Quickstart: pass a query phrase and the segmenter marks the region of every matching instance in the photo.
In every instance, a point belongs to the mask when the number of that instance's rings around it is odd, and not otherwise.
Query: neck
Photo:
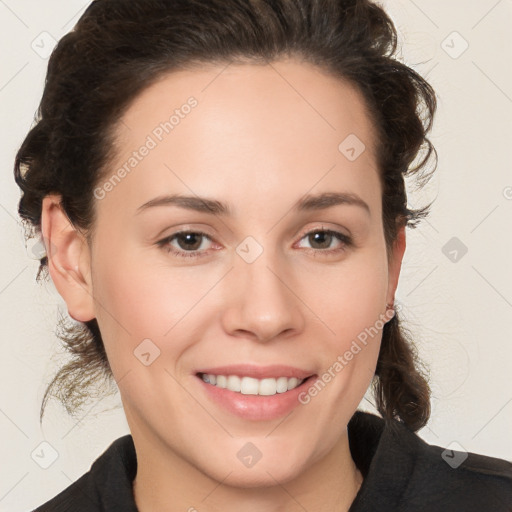
[[[318,512],[344,512],[348,511],[362,483],[363,478],[352,459],[349,448],[347,431],[345,430],[331,451],[308,467],[294,478],[283,483],[274,479],[275,485],[248,488],[232,486],[229,482],[229,474],[220,482],[212,478],[166,447],[148,441],[149,437],[145,435],[138,436],[132,432],[137,454],[137,474],[133,484],[134,497],[139,512],[149,512],[155,510],[166,512],[278,512],[293,512],[307,510],[314,510]]]

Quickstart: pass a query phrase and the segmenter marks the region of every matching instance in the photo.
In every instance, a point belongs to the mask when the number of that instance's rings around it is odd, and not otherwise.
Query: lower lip
[[[298,397],[305,390],[310,387],[316,376],[312,376],[308,378],[297,387],[286,392],[268,396],[256,395],[247,395],[216,386],[203,381],[201,377],[196,377],[210,399],[228,411],[244,419],[257,421],[272,420],[283,416],[289,413],[300,404]]]

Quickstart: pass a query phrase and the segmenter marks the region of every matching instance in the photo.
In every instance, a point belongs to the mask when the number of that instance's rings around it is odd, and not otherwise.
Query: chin
[[[286,465],[285,468],[281,461],[279,464],[256,468],[238,468],[234,470],[226,477],[227,473],[220,475],[210,475],[224,485],[236,488],[259,488],[274,487],[278,484],[284,484],[293,479],[298,475],[300,468],[294,465]]]
[[[278,483],[283,484],[297,478],[304,469],[305,461],[294,452],[279,450],[271,450],[271,456],[267,457],[256,449],[251,443],[245,443],[241,450],[237,449],[232,460],[227,460],[225,452],[217,456],[213,456],[213,460],[222,460],[222,464],[207,468],[203,467],[205,471],[211,478],[231,487],[246,488],[275,487]]]

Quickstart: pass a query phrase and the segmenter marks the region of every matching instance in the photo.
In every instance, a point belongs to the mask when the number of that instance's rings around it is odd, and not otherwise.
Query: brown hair
[[[426,135],[431,127],[436,107],[436,98],[432,87],[414,71],[396,59],[397,37],[394,25],[382,8],[367,0],[95,0],[86,10],[73,30],[61,39],[50,58],[45,87],[36,122],[19,149],[15,164],[15,179],[22,191],[18,212],[33,232],[40,233],[42,198],[51,193],[61,194],[63,208],[74,226],[91,236],[95,220],[93,189],[106,172],[113,153],[115,124],[133,99],[147,87],[166,74],[205,62],[222,64],[244,62],[263,64],[285,57],[298,58],[351,83],[362,93],[378,134],[377,158],[382,182],[383,224],[388,251],[396,238],[397,230],[402,225],[413,226],[428,213],[429,205],[417,210],[408,209],[404,177],[413,175],[421,187],[433,172],[426,165],[435,150]],[[397,315],[384,326],[382,344],[373,385],[379,411],[383,417],[399,419],[415,431],[425,425],[430,415],[430,390],[426,379],[420,371],[413,345],[404,332]],[[72,358],[60,369],[46,389],[40,412],[41,422],[48,396],[57,396],[71,414],[89,397],[89,386],[112,376],[96,320],[72,326],[63,318],[58,332]],[[43,257],[37,277],[47,274],[47,259]],[[421,153],[423,157],[413,166]]]

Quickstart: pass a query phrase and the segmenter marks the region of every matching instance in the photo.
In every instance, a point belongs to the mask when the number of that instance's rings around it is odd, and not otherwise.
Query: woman
[[[56,375],[44,398],[59,394],[71,412],[82,404],[88,385],[105,376],[117,383],[131,434],[115,441],[84,476],[38,510],[341,511],[441,510],[506,511],[512,507],[512,465],[504,460],[430,447],[414,433],[430,419],[429,387],[400,324],[395,297],[405,245],[405,228],[427,214],[428,208],[409,210],[403,181],[406,173],[425,183],[429,175],[426,165],[435,152],[427,137],[436,107],[435,93],[424,79],[393,58],[397,33],[383,10],[369,1],[261,0],[95,0],[73,30],[61,40],[51,58],[38,122],[28,135],[17,156],[15,177],[23,192],[18,212],[40,232],[47,251],[40,268],[48,271],[76,324],[62,335],[74,358]],[[356,410],[368,387],[372,385],[381,417]]]

